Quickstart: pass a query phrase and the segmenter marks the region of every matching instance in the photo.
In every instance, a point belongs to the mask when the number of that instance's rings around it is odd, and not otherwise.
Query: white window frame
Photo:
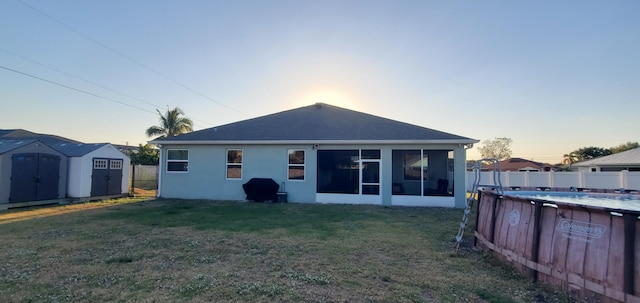
[[[108,163],[108,159],[93,159],[93,169],[108,169],[107,165]]]
[[[117,159],[111,159],[109,162],[109,168],[112,169],[119,170],[123,169],[123,160]]]
[[[244,153],[243,149],[239,148],[228,148],[230,149],[226,149],[225,156],[225,164],[226,162],[225,169],[225,176],[226,180],[242,180],[243,172]],[[229,162],[229,151],[240,151],[242,155],[241,162],[237,163]],[[229,167],[232,166],[240,166],[240,177],[238,178],[230,178],[229,175]]]
[[[306,181],[306,158],[307,154],[305,149],[301,149],[291,148],[293,149],[288,149],[287,154],[287,180],[290,181],[298,182],[302,182]],[[293,164],[289,162],[289,156],[291,152],[295,152],[297,151],[302,151],[304,155],[304,162],[301,164]],[[291,167],[302,167],[303,171],[303,175],[302,179],[293,179],[289,178],[289,171]]]
[[[166,172],[169,173],[188,173],[189,171],[189,149],[167,149],[166,164]],[[187,158],[186,160],[180,159],[169,159],[170,150],[171,151],[186,151],[187,153]],[[169,163],[171,163],[172,162],[181,163],[185,163],[187,164],[186,168],[187,167],[185,171],[179,170],[180,171],[173,170],[169,170]]]

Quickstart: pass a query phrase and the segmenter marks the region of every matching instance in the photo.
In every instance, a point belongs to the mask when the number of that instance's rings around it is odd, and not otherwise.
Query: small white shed
[[[128,194],[129,190],[130,167],[130,158],[109,143],[92,143],[88,144],[80,143],[58,143],[50,146],[68,157],[67,197],[72,198],[102,197],[109,196],[120,196]]]

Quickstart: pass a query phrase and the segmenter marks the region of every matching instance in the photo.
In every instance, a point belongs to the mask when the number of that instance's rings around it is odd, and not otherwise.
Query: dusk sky
[[[610,147],[640,138],[640,1],[352,1],[200,1],[120,0],[98,1],[74,0],[4,0],[0,4],[0,129],[21,129],[58,135],[89,143],[100,142],[135,145],[151,140],[144,135],[146,128],[158,124],[157,108],[161,111],[178,106],[194,121],[197,130],[322,102],[480,140],[507,137],[513,139],[512,156],[559,164],[564,154],[585,146]],[[468,159],[478,159],[477,144],[468,154]]]

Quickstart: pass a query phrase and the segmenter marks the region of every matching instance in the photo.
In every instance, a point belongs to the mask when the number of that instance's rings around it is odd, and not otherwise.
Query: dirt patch
[[[157,190],[147,190],[139,188],[133,188],[133,192],[134,196],[149,197],[156,197],[157,195]]]

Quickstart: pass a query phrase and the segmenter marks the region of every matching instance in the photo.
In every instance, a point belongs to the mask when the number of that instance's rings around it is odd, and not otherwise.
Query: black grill
[[[249,200],[259,202],[269,201],[278,202],[277,194],[279,186],[273,179],[267,178],[252,178],[242,186],[246,195],[246,199]]]

